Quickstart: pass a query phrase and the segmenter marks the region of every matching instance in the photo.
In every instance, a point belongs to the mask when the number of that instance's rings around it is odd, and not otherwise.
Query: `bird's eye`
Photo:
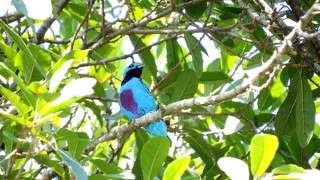
[[[129,65],[129,68],[132,68],[133,66],[133,64]]]

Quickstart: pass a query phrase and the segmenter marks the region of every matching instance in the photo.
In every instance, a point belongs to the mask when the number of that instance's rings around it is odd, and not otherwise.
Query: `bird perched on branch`
[[[151,93],[147,87],[143,82],[141,78],[142,71],[143,69],[143,65],[139,63],[133,63],[128,66],[124,69],[123,79],[121,83],[120,92],[120,106],[123,113],[127,116],[129,120],[133,120],[142,116],[150,112],[159,109],[154,98]],[[164,121],[161,118],[161,120],[149,124],[144,127],[151,135],[156,136],[167,136],[167,127]]]

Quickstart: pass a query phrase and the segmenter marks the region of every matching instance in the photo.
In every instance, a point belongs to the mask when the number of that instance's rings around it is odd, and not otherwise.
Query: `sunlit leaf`
[[[177,159],[170,163],[164,172],[163,180],[179,180],[187,168],[190,162],[191,158],[190,156],[185,156],[187,157],[184,157]]]
[[[279,143],[277,137],[273,135],[267,134],[257,134],[252,138],[250,146],[250,157],[251,171],[254,176],[262,176],[265,172],[269,166],[274,157],[279,145]]]
[[[249,169],[247,164],[243,161],[239,159],[231,157],[223,157],[219,159],[217,163],[218,163],[219,168],[224,171],[229,178],[233,180],[239,179],[240,180],[249,180]]]
[[[273,169],[272,172],[272,173],[277,174],[285,174],[296,173],[300,173],[304,172],[304,169],[303,168],[293,164],[285,164],[287,165],[283,165],[279,167]]]

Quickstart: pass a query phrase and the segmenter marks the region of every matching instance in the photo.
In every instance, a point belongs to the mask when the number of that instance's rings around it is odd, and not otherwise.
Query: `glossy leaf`
[[[183,174],[186,170],[189,165],[191,158],[190,156],[185,156],[187,157],[182,157],[178,159],[175,160],[169,164],[164,172],[163,180],[179,180]]]
[[[250,146],[250,156],[251,172],[254,176],[258,176],[258,177],[263,175],[269,166],[274,157],[279,145],[279,143],[277,137],[273,135],[267,134],[257,134],[252,138]]]
[[[142,149],[140,154],[141,156],[141,166],[143,174],[143,179],[147,180],[151,180],[158,174],[160,169],[166,158],[169,150],[170,144],[170,143],[166,137],[154,137],[145,143]]]

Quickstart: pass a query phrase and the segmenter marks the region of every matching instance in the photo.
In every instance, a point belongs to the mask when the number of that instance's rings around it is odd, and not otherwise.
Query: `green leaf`
[[[274,157],[279,145],[279,143],[277,137],[273,135],[267,134],[257,134],[252,138],[250,146],[250,157],[251,171],[254,176],[262,176],[269,166]]]
[[[38,70],[44,78],[46,75],[45,71],[44,70],[39,64],[36,59],[33,55],[31,51],[28,48],[25,43],[15,31],[14,31],[7,25],[1,20],[0,21],[0,27],[2,27],[10,36],[13,40],[25,54],[30,61],[32,61],[37,70]]]
[[[77,159],[81,159],[80,158],[88,144],[89,144],[89,138],[87,134],[83,132],[73,132],[69,130],[62,128],[57,132],[57,140],[66,140],[68,144],[70,154]]]
[[[234,66],[238,57],[231,54],[226,50],[223,47],[221,50],[221,67],[223,71],[223,72],[228,73]]]
[[[18,111],[20,115],[25,116],[26,116],[26,115],[28,111],[28,106],[21,101],[20,96],[19,96],[15,93],[6,88],[1,85],[0,86],[0,94],[2,95],[14,105],[17,110]]]
[[[29,83],[31,79],[32,75],[34,71],[34,67],[33,62],[28,60],[26,57],[24,52],[20,51],[19,51],[15,57],[14,62],[14,66],[18,68],[22,74],[26,83]]]
[[[31,124],[32,123],[26,120],[27,119],[21,118],[19,117],[6,112],[0,109],[0,117],[3,117],[15,122],[24,126],[30,126]]]
[[[230,81],[231,79],[228,75],[222,72],[203,72],[200,77],[199,80],[200,83],[207,83],[211,82],[209,83],[216,81]]]
[[[94,158],[96,159],[89,160],[102,171],[107,174],[117,174],[122,172],[122,170],[117,166],[115,164],[107,163],[105,159],[98,159]]]
[[[62,166],[61,166],[59,161],[58,160],[54,160],[50,159],[48,153],[46,151],[42,151],[38,153],[34,158],[38,163],[43,164],[53,169],[53,171],[55,171],[59,176],[63,176],[64,174],[64,170]]]
[[[163,180],[179,180],[183,174],[186,170],[189,165],[191,158],[190,156],[185,156],[187,157],[182,157],[178,159],[175,160],[169,164],[164,172]]]
[[[190,145],[191,147],[199,156],[205,163],[206,166],[210,167],[214,165],[214,162],[215,156],[212,152],[212,150],[210,146],[205,140],[202,134],[200,134],[194,130],[188,130],[186,129],[187,134],[184,138]]]
[[[151,74],[156,80],[157,76],[157,69],[154,56],[152,54],[150,51],[150,48],[148,48],[139,53],[139,57],[140,57],[144,65],[149,72],[151,72]],[[132,35],[131,34],[130,38],[135,48],[135,50],[140,49],[146,47],[146,46],[143,42],[138,36]]]
[[[231,157],[222,157],[217,162],[220,169],[225,172],[227,176],[231,179],[245,180],[249,180],[249,169],[247,164],[243,161],[239,159]]]
[[[9,46],[2,42],[0,42],[0,48],[5,55],[11,60],[13,60],[16,54],[17,53],[15,49]]]
[[[174,89],[172,97],[172,100],[175,101],[182,99],[187,98],[193,97],[194,93],[197,91],[198,85],[198,81],[196,73],[192,70],[186,70],[179,73],[175,84],[174,85],[173,89]]]
[[[200,2],[194,3],[187,6],[186,5],[185,11],[186,9],[187,14],[193,18],[200,18],[207,8],[207,3],[206,1],[202,1]]]
[[[290,85],[288,94],[285,100],[281,105],[276,115],[274,120],[275,122],[275,128],[278,134],[282,135],[288,134],[292,131],[296,124],[295,115],[295,108],[296,102],[297,90],[296,85],[294,81],[292,81],[291,85]]]
[[[272,172],[274,174],[280,175],[283,174],[298,173],[303,173],[304,171],[304,169],[303,168],[293,164],[285,164],[287,165],[283,165],[279,167],[273,169]]]
[[[62,158],[62,159],[71,170],[76,178],[79,180],[88,180],[88,178],[87,174],[79,162],[77,161],[71,156],[62,150],[58,148],[56,151]]]
[[[199,76],[202,73],[203,69],[203,61],[201,51],[201,42],[196,39],[195,37],[190,34],[184,34],[186,43],[188,47],[189,51],[190,53],[191,51],[192,61],[192,62],[197,73]]]
[[[167,60],[167,65],[168,71],[176,67],[174,66],[178,66],[177,70],[181,69],[181,66],[176,64],[180,63],[181,58],[183,57],[182,53],[182,49],[181,48],[177,42],[176,39],[172,39],[174,40],[170,40],[166,41]]]
[[[310,86],[307,80],[307,78],[303,73],[302,69],[299,70],[299,71],[295,73],[294,78],[293,80],[296,85],[297,92],[296,103],[295,111],[296,125],[296,130],[298,141],[301,147],[306,147],[309,143],[312,137],[315,120],[315,106],[314,102],[312,98],[312,94]]]
[[[143,174],[144,180],[153,180],[153,179],[158,173],[167,156],[169,150],[170,144],[169,140],[165,137],[154,137],[145,143],[142,149],[140,154],[141,156],[141,166]]]
[[[24,96],[28,103],[34,107],[36,106],[36,99],[32,94],[25,84],[24,84],[23,80],[16,75],[15,72],[14,72],[4,64],[5,63],[0,62],[0,70],[1,68],[3,69],[9,74],[11,75],[19,87],[21,88],[23,96]]]

